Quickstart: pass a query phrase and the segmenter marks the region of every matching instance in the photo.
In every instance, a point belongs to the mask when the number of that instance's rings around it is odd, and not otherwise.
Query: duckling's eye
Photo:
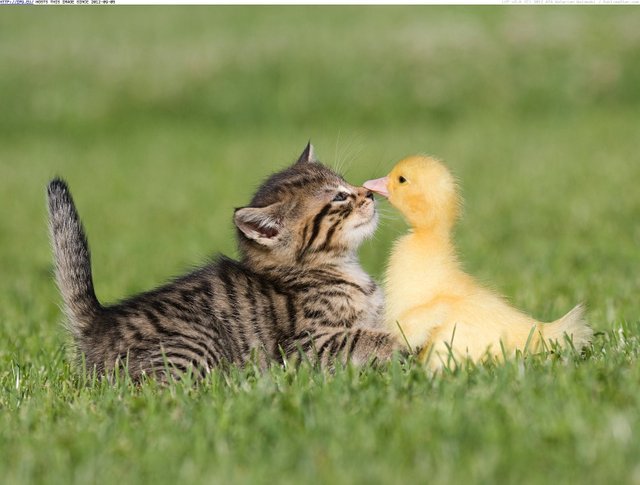
[[[345,192],[340,192],[333,198],[333,202],[341,202],[346,200],[348,196],[349,195]]]
[[[402,184],[406,183],[407,180],[402,176],[399,176],[398,180],[400,184]]]

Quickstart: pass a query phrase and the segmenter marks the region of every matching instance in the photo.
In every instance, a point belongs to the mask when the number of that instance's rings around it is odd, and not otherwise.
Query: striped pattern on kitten
[[[271,176],[259,189],[248,206],[236,210],[234,216],[241,257],[238,262],[222,256],[194,271],[153,290],[139,294],[112,305],[102,305],[95,296],[87,240],[70,192],[64,180],[54,179],[48,186],[49,225],[56,266],[56,277],[68,318],[68,327],[88,369],[105,376],[125,368],[134,379],[146,374],[164,378],[169,374],[177,377],[189,370],[202,377],[215,368],[232,364],[242,365],[254,359],[263,367],[302,354],[310,361],[331,367],[337,361],[361,364],[373,360],[384,361],[402,347],[389,333],[381,330],[383,297],[377,285],[359,266],[356,251],[362,241],[373,233],[377,224],[377,214],[371,192],[350,185],[341,177],[313,159],[312,146],[308,145],[298,161],[290,167]]]

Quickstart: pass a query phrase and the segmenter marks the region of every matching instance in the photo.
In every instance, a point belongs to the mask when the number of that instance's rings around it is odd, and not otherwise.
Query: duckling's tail
[[[579,304],[561,318],[553,322],[538,326],[546,342],[556,342],[562,346],[566,345],[566,336],[570,338],[574,347],[579,350],[587,346],[591,341],[593,335],[593,331],[588,325],[584,317],[585,309],[582,304]]]

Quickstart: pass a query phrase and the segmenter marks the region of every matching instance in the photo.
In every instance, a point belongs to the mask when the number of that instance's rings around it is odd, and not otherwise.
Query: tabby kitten
[[[201,377],[220,364],[245,364],[253,357],[264,367],[270,362],[302,353],[311,361],[330,367],[337,360],[361,364],[371,360],[387,360],[400,346],[389,333],[379,329],[383,299],[380,289],[358,264],[356,251],[361,242],[373,233],[378,222],[372,192],[350,185],[340,176],[314,160],[310,143],[294,165],[270,177],[258,190],[248,207],[236,209],[234,217],[241,256],[240,262],[221,256],[215,261],[160,287],[109,306],[100,305],[94,291],[87,240],[66,183],[58,178],[48,184],[49,225],[56,265],[56,279],[63,298],[71,332],[89,368],[104,376],[126,366],[131,377],[138,378],[144,374],[165,377],[191,370]]]

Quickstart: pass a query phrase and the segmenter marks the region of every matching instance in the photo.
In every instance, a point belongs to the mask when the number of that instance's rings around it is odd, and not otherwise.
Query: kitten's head
[[[350,185],[339,175],[315,160],[312,147],[309,143],[295,164],[269,177],[258,189],[249,206],[237,209],[233,219],[238,230],[239,245],[243,259],[254,263],[285,264],[299,264],[304,262],[334,259],[353,254],[360,244],[375,231],[378,219],[372,192],[363,188]]]

